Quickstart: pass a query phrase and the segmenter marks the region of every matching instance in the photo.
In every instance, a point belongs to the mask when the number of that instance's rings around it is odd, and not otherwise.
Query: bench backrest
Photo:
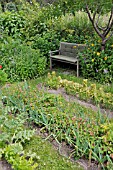
[[[61,42],[60,45],[60,55],[68,56],[71,57],[75,57],[75,59],[78,55],[77,56],[78,52],[80,52],[85,49],[86,45],[84,44],[69,43],[65,42]]]

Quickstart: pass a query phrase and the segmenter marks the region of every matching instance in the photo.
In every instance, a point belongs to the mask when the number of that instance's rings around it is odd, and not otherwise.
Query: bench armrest
[[[79,59],[79,56],[77,54],[76,59]]]
[[[49,52],[50,54],[50,58],[53,54],[58,53],[59,55],[60,50],[56,50],[55,51],[51,51]]]

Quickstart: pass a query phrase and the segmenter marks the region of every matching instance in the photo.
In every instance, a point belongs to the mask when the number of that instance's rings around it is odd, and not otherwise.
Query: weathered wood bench
[[[55,60],[66,63],[77,65],[77,78],[79,75],[79,58],[78,53],[82,51],[87,46],[84,44],[78,44],[72,43],[62,42],[61,41],[59,50],[54,51],[50,51],[50,68],[52,71],[52,61]]]

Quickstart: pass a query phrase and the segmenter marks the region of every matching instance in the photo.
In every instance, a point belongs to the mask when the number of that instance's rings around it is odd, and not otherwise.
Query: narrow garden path
[[[65,98],[66,101],[71,102],[76,102],[80,104],[82,106],[87,107],[85,108],[90,108],[94,111],[100,111],[100,113],[107,115],[109,119],[113,118],[113,111],[111,111],[107,109],[103,109],[96,106],[91,103],[90,103],[80,100],[74,96],[66,94],[65,90],[63,89],[65,88],[60,88],[56,90],[54,89],[50,89],[46,87],[43,87],[42,84],[38,84],[37,86],[40,91],[41,89],[49,93],[55,94],[58,95],[60,94],[61,95]]]

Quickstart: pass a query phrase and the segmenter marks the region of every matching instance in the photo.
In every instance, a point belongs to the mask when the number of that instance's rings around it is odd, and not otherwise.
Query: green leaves
[[[113,72],[111,68],[113,67],[112,60],[113,62],[112,55],[112,48],[110,44],[111,43],[107,44],[107,46],[105,52],[102,52],[100,48],[101,44],[101,42],[98,38],[98,40],[93,40],[95,41],[90,40],[87,44],[88,44],[88,48],[85,50],[80,54],[80,58],[81,72],[85,79],[86,78],[94,79],[102,83],[108,83],[112,82]]]
[[[25,121],[20,115],[16,115],[18,116],[15,118],[14,117],[9,115],[8,112],[4,114],[6,116],[0,115],[0,158],[4,158],[11,164],[13,169],[24,170],[35,170],[38,165],[38,164],[34,162],[34,160],[37,156],[36,154],[31,152],[28,155],[24,153],[24,149],[23,144],[25,144],[25,142],[30,140],[34,135],[35,134],[35,130],[28,130],[30,129],[25,130],[23,125]],[[4,109],[3,110],[4,112]]]
[[[16,41],[10,40],[12,41],[7,44],[1,45],[0,47],[1,51],[0,54],[1,54],[0,63],[3,65],[4,69],[4,70],[7,74],[10,81],[20,81],[22,80],[34,78],[38,76],[43,74],[45,72],[46,66],[46,58],[41,54],[39,50],[35,50],[28,46],[23,44],[20,43],[22,42]],[[2,78],[3,80],[3,77]]]
[[[2,27],[3,31],[6,31],[8,35],[13,36],[18,36],[16,37],[21,36],[23,35],[21,31],[21,29],[24,29],[26,24],[25,18],[20,14],[16,12],[6,12],[2,14],[1,13],[0,26]]]
[[[27,158],[27,155],[24,155],[24,153],[23,146],[19,143],[13,143],[15,144],[8,145],[4,150],[5,159],[12,165],[12,168],[20,170],[35,170],[38,165],[38,164],[34,162],[33,158],[29,156],[28,160]]]
[[[31,137],[35,134],[35,130],[24,130],[20,131],[18,133],[18,131],[13,134],[12,141],[16,142],[15,143],[19,142],[24,143],[27,141],[29,141]]]
[[[0,69],[0,85],[6,82],[7,80],[7,75],[4,71]]]

